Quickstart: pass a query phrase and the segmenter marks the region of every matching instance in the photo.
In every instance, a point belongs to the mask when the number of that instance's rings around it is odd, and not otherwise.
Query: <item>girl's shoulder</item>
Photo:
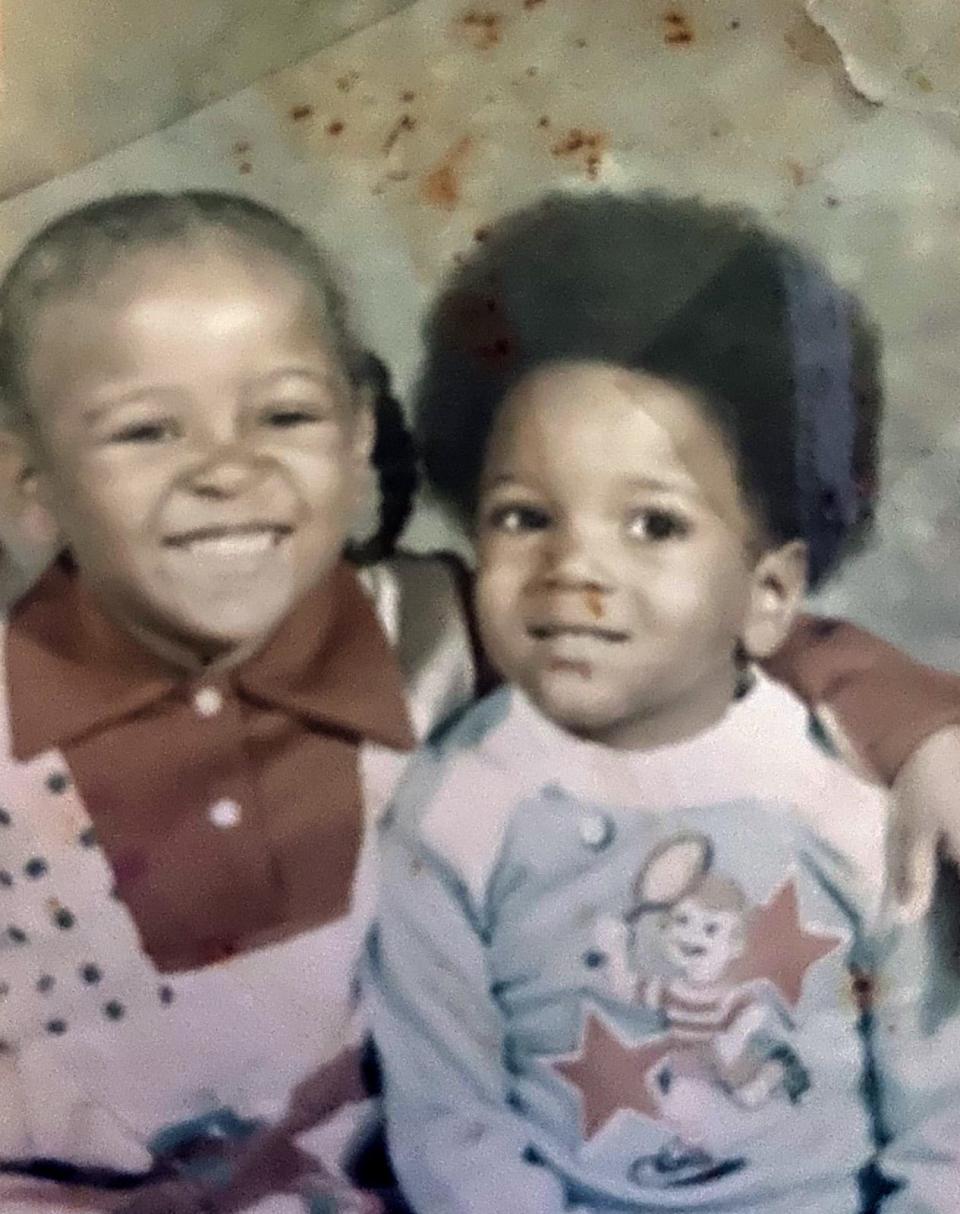
[[[480,668],[477,642],[469,608],[470,574],[461,560],[448,552],[424,554],[398,552],[388,559],[358,570],[359,578],[370,596],[386,635],[394,649],[409,690],[416,734],[423,739],[441,722],[476,698]]]

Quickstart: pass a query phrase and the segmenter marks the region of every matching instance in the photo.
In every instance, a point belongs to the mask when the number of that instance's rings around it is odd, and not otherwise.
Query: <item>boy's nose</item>
[[[557,528],[551,536],[545,548],[541,579],[545,586],[554,589],[585,589],[602,590],[607,588],[608,580],[603,573],[601,560],[595,544],[589,543],[589,538],[569,528]]]

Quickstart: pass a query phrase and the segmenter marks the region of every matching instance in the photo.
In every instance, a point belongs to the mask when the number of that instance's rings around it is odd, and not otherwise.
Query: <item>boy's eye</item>
[[[690,526],[679,514],[665,509],[646,509],[633,513],[628,522],[628,531],[632,537],[644,540],[658,542],[687,535]]]
[[[509,504],[495,509],[489,515],[488,522],[493,529],[512,534],[542,530],[549,526],[551,521],[546,511],[536,506],[529,505]]]
[[[109,436],[109,442],[116,444],[147,444],[165,441],[173,436],[175,428],[172,423],[162,420],[156,421],[143,421],[131,423],[112,432]]]

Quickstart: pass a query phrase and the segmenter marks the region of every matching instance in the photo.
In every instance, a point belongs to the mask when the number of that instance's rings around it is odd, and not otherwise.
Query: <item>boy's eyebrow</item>
[[[698,487],[693,479],[678,478],[671,481],[645,477],[627,478],[626,487],[632,490],[659,492],[673,492],[682,491],[687,493],[698,492]]]
[[[481,482],[481,489],[486,492],[494,490],[504,486],[513,486],[518,487],[522,486],[526,483],[515,475],[508,473],[503,473],[492,479]]]

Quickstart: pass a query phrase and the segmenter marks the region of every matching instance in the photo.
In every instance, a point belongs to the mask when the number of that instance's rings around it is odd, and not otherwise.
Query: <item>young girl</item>
[[[783,645],[805,590],[828,575],[869,525],[880,397],[874,342],[857,305],[806,258],[732,213],[648,196],[558,200],[506,223],[455,283],[438,310],[422,399],[424,415],[444,396],[448,427],[427,450],[436,488],[475,519],[478,615],[485,648],[508,685],[459,717],[412,762],[383,826],[380,918],[370,955],[375,1033],[385,1068],[388,1135],[401,1184],[419,1214],[584,1210],[855,1214],[891,1188],[890,1210],[948,1214],[960,1189],[960,977],[949,932],[957,904],[925,922],[896,922],[885,895],[886,792],[857,778],[826,751],[801,703],[755,668]],[[450,304],[481,281],[498,329],[479,335]],[[454,481],[440,452],[471,428],[471,460]],[[867,1165],[882,1151],[886,1183]]]
[[[251,1209],[266,1214],[357,1205],[343,1177],[365,1122],[354,975],[376,881],[371,830],[413,745],[473,695],[473,656],[455,575],[447,561],[388,555],[406,517],[414,484],[411,448],[380,369],[357,344],[324,256],[286,219],[242,197],[195,193],[112,197],[66,215],[33,238],[0,285],[0,385],[9,421],[2,449],[23,529],[60,535],[65,554],[4,624],[0,766],[0,953],[0,1203],[3,1209]],[[859,670],[871,642],[862,637],[834,662],[818,637],[800,645],[790,678],[813,686],[825,671],[855,676],[840,692],[842,714],[869,700],[877,680]],[[380,534],[360,551],[341,556],[372,451],[382,490]],[[902,669],[886,658],[890,688],[903,685]],[[863,748],[882,736],[869,727],[854,734]],[[948,719],[927,715],[928,734]]]

